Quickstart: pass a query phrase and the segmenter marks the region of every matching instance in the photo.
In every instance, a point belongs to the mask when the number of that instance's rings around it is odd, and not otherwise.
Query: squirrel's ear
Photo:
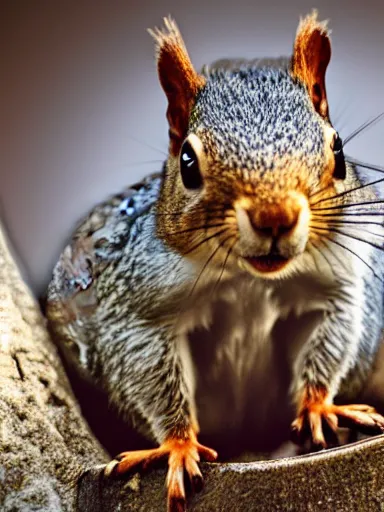
[[[176,23],[169,17],[164,19],[165,29],[161,30],[157,29],[148,31],[156,40],[156,51],[158,71],[160,82],[168,100],[167,118],[169,123],[170,147],[170,151],[173,155],[177,155],[188,130],[189,118],[199,89],[205,85],[205,78],[197,73],[193,67]]]
[[[326,71],[331,55],[331,45],[326,23],[317,21],[317,12],[313,10],[313,13],[300,21],[296,36],[291,66],[291,72],[293,76],[298,78],[306,85],[316,111],[325,119],[329,120],[328,104],[326,95],[325,80]]]

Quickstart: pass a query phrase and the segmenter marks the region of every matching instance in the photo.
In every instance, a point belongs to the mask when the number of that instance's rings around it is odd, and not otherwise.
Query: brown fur
[[[161,30],[149,31],[156,41],[157,46],[156,50],[159,79],[168,100],[167,118],[169,123],[170,145],[170,153],[174,155],[178,154],[182,143],[187,133],[189,119],[195,98],[199,90],[205,83],[205,78],[197,73],[192,64],[176,23],[170,18],[164,18],[165,30]]]
[[[299,25],[294,46],[291,68],[292,74],[303,82],[307,87],[315,109],[324,119],[329,119],[328,103],[326,97],[325,78],[326,70],[330,60],[331,54],[331,46],[329,36],[325,22],[319,22],[317,19],[317,13],[315,10],[313,13],[302,20]]]
[[[275,237],[282,231],[291,229],[297,222],[300,211],[300,204],[295,200],[296,198],[289,196],[289,197],[280,201],[269,205],[268,209],[253,208],[250,212],[250,217],[251,223],[256,230],[261,230],[265,229],[270,230]]]
[[[226,233],[235,235],[239,232],[234,217],[234,204],[240,204],[251,213],[251,220],[257,229],[271,228],[275,231],[281,225],[286,228],[293,227],[302,207],[298,197],[308,197],[311,191],[311,174],[310,169],[298,159],[291,158],[289,164],[285,161],[276,161],[275,166],[283,168],[279,180],[271,173],[252,172],[252,179],[248,179],[247,170],[239,170],[234,173],[213,162],[209,166],[210,179],[206,181],[204,196],[200,198],[200,202],[197,207],[183,210],[183,203],[177,203],[177,193],[170,187],[165,187],[163,191],[165,196],[159,205],[158,233],[172,247],[182,254],[187,254],[201,239],[204,228],[220,223],[231,229]],[[170,171],[176,173],[178,164],[176,160],[169,163]],[[169,216],[165,213],[173,208],[181,214]],[[167,209],[161,209],[161,205],[167,205]]]

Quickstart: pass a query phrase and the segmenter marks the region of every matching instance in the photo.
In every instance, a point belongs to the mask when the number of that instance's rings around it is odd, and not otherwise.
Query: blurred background
[[[54,264],[76,221],[97,202],[151,172],[160,170],[167,149],[166,102],[157,80],[152,40],[145,29],[161,25],[163,16],[170,13],[178,23],[196,68],[221,57],[275,57],[289,54],[300,16],[317,7],[321,19],[330,19],[334,54],[327,75],[327,88],[333,122],[344,137],[365,121],[384,110],[384,3],[376,0],[317,0],[317,4],[302,0],[238,0],[230,2],[223,0],[134,0],[55,0],[2,0],[0,7],[0,191],[1,215],[25,269],[27,278],[36,293],[43,292]],[[384,166],[384,120],[348,145],[348,155]]]

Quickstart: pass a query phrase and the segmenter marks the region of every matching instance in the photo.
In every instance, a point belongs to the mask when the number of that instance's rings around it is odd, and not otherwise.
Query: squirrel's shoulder
[[[61,298],[70,300],[82,292],[91,291],[95,281],[107,266],[120,258],[127,243],[136,220],[151,209],[158,199],[162,180],[162,173],[148,175],[142,180],[126,188],[121,192],[96,205],[78,224],[62,252],[53,272],[53,277],[48,290],[48,300],[54,300],[56,296]],[[87,293],[81,293],[83,297]]]
[[[162,173],[156,173],[148,176],[98,204],[79,222],[53,270],[52,278],[42,304],[56,336],[64,342],[63,348],[68,357],[86,368],[86,354],[93,331],[90,327],[99,304],[98,285],[101,276],[108,268],[112,269],[119,262],[132,237],[132,230],[136,229],[137,223],[149,213],[157,201],[162,180]]]
[[[162,179],[162,173],[156,173],[147,176],[140,181],[127,187],[121,192],[110,197],[106,200],[96,205],[78,224],[75,230],[72,239],[77,239],[91,236],[99,249],[107,246],[107,240],[111,242],[111,251],[116,243],[116,234],[125,232],[128,233],[130,228],[136,219],[152,206],[153,206],[158,198]]]
[[[91,237],[95,255],[100,262],[112,260],[118,257],[121,252],[122,247],[126,244],[131,229],[136,219],[142,215],[152,207],[158,199],[162,178],[162,173],[156,173],[145,177],[144,179],[126,188],[121,192],[110,197],[93,208],[86,217],[81,220],[76,228],[72,238],[72,243],[76,243],[79,240],[85,240]]]

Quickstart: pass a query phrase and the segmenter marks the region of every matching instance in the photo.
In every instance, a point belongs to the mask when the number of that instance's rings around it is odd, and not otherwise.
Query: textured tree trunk
[[[49,337],[39,307],[22,280],[0,228],[0,511],[5,512],[26,512],[33,511],[56,512],[77,510],[81,512],[155,512],[165,510],[165,469],[153,471],[143,477],[136,475],[118,480],[104,477],[102,464],[107,461],[107,456],[94,437],[80,413],[55,348]],[[202,465],[206,486],[204,491],[190,500],[188,510],[192,512],[281,511],[382,511],[384,506],[384,473],[381,468],[384,457],[384,435],[360,443],[310,456],[267,462]],[[91,408],[98,408],[99,402],[91,402]]]
[[[5,512],[30,511],[58,512],[75,509],[77,478],[85,467],[105,462],[106,455],[88,428],[80,413],[63,370],[55,348],[50,340],[39,307],[22,279],[7,245],[4,233],[0,229],[0,510]]]

